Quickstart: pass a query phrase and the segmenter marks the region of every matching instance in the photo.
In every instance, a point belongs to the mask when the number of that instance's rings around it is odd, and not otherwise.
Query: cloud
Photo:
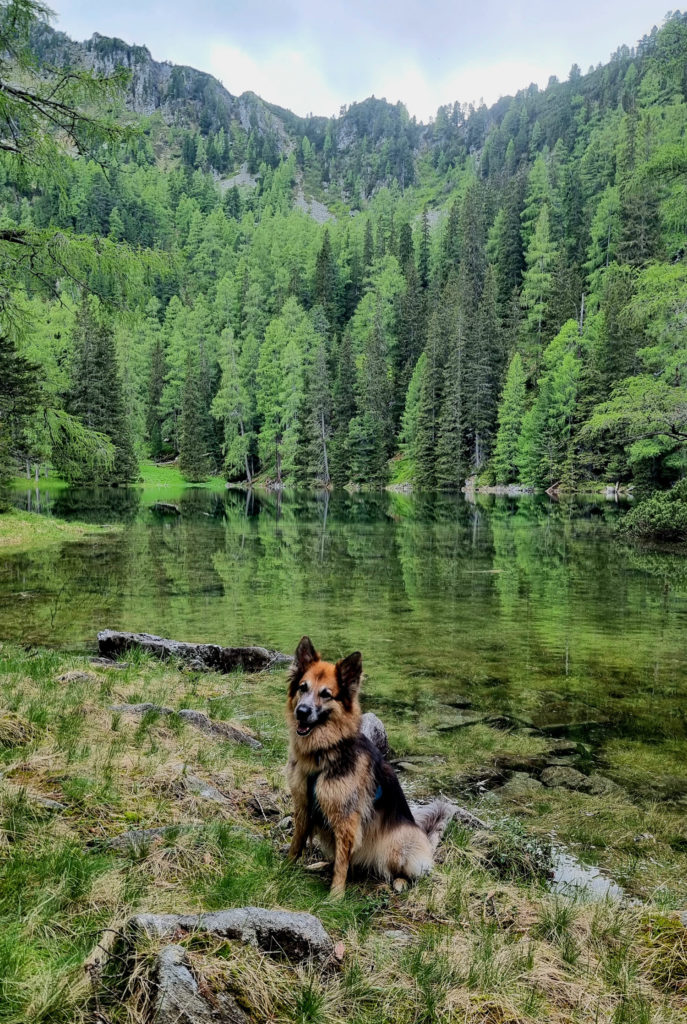
[[[287,46],[279,47],[256,58],[235,45],[215,42],[209,52],[209,69],[233,95],[249,90],[302,116],[311,113],[324,116],[336,115],[342,104],[361,100],[372,94],[394,103],[400,100],[418,120],[426,121],[435,115],[439,104],[455,101],[493,103],[501,96],[525,87],[533,81],[544,86],[553,70],[548,63],[511,59],[488,64],[469,64],[459,68],[451,66],[436,70],[431,77],[416,60],[390,61],[366,72],[358,59],[357,84],[347,92],[332,84],[331,69],[321,68],[316,53]]]

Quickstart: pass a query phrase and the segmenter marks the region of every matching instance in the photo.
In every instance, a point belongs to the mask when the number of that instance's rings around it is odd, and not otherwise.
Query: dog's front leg
[[[334,829],[335,843],[335,856],[332,886],[330,891],[333,896],[339,897],[344,894],[351,857],[360,819],[360,815],[356,813],[340,821]]]
[[[306,804],[295,808],[293,817],[294,825],[294,832],[289,849],[288,857],[292,860],[297,860],[302,853],[311,830],[309,818]]]

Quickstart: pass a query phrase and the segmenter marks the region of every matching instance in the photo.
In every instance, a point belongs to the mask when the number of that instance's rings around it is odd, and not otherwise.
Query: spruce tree
[[[539,365],[550,312],[550,301],[552,296],[553,274],[556,257],[556,248],[550,237],[550,226],[548,206],[544,205],[541,209],[526,255],[526,268],[521,296],[521,304],[526,314],[522,329],[522,338],[521,347],[526,367],[531,375],[536,376]]]
[[[332,397],[332,440],[329,448],[330,456],[330,471],[332,482],[337,486],[343,486],[350,478],[351,470],[349,436],[349,425],[356,414],[355,387],[355,368],[350,333],[347,329],[343,334],[339,347]]]
[[[163,417],[161,411],[161,402],[164,386],[166,369],[164,348],[161,335],[159,330],[155,336],[150,356],[150,367],[148,389],[148,401],[146,422],[150,455],[154,461],[161,457],[164,448],[162,430]]]
[[[111,468],[95,472],[95,482],[112,484],[131,482],[138,475],[138,466],[130,423],[126,415],[121,379],[118,369],[113,333],[110,322],[102,312],[96,299],[86,297],[77,311],[73,336],[74,360],[72,371],[73,384],[68,397],[69,412],[80,420],[85,426],[106,436],[112,441],[115,451]],[[93,479],[91,467],[83,466],[84,479]]]
[[[180,430],[179,468],[184,478],[191,482],[202,482],[210,476],[210,461],[207,449],[205,406],[199,371],[198,360],[189,347],[186,360],[181,409]]]
[[[510,362],[498,411],[498,428],[491,465],[496,482],[500,484],[507,484],[516,480],[518,471],[517,464],[518,446],[525,413],[526,397],[526,376],[521,356],[516,351]]]

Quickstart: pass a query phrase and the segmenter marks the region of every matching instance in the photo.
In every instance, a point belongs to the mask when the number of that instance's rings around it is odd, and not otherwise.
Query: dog
[[[435,849],[453,811],[450,804],[439,800],[412,813],[393,768],[362,732],[359,693],[362,677],[362,656],[358,651],[334,663],[322,660],[307,635],[298,644],[290,676],[286,711],[290,739],[287,778],[294,802],[294,832],[288,855],[295,861],[302,853],[308,838],[315,833],[326,855],[334,861],[331,895],[343,895],[350,866],[359,867],[387,880],[413,881],[432,871]]]

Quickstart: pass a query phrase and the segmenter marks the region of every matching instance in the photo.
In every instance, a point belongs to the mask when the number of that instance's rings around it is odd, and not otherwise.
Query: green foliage
[[[516,352],[510,361],[498,412],[498,427],[492,463],[493,472],[498,483],[507,484],[517,479],[517,457],[525,413],[526,393],[526,377],[521,356]]]
[[[656,493],[649,497],[640,501],[623,519],[619,528],[624,535],[635,538],[677,541],[687,541],[687,481],[683,480],[667,491]]]
[[[250,95],[242,122],[215,80],[186,68],[174,68],[157,98],[162,110],[148,117],[124,115],[124,75],[102,76],[97,68],[129,66],[136,90],[147,98],[147,50],[102,37],[76,45],[46,25],[47,10],[34,0],[8,0],[0,6],[0,115],[8,142],[0,156],[0,326],[40,381],[37,400],[26,375],[26,409],[0,415],[0,461],[9,469],[53,464],[74,479],[125,480],[135,476],[137,458],[181,459],[185,474],[198,479],[220,467],[231,480],[275,479],[279,485],[382,484],[399,448],[416,486],[460,489],[466,476],[506,483],[575,485],[581,477],[625,479],[663,487],[684,472],[687,195],[685,168],[687,20],[677,13],[632,52],[621,48],[608,65],[508,97],[492,107],[442,106],[430,128],[422,129],[401,105],[373,99],[344,108],[336,119],[301,118]],[[85,338],[80,301],[98,294],[105,312]],[[323,224],[311,199],[326,203],[332,216]],[[245,162],[253,181],[231,180]]]

